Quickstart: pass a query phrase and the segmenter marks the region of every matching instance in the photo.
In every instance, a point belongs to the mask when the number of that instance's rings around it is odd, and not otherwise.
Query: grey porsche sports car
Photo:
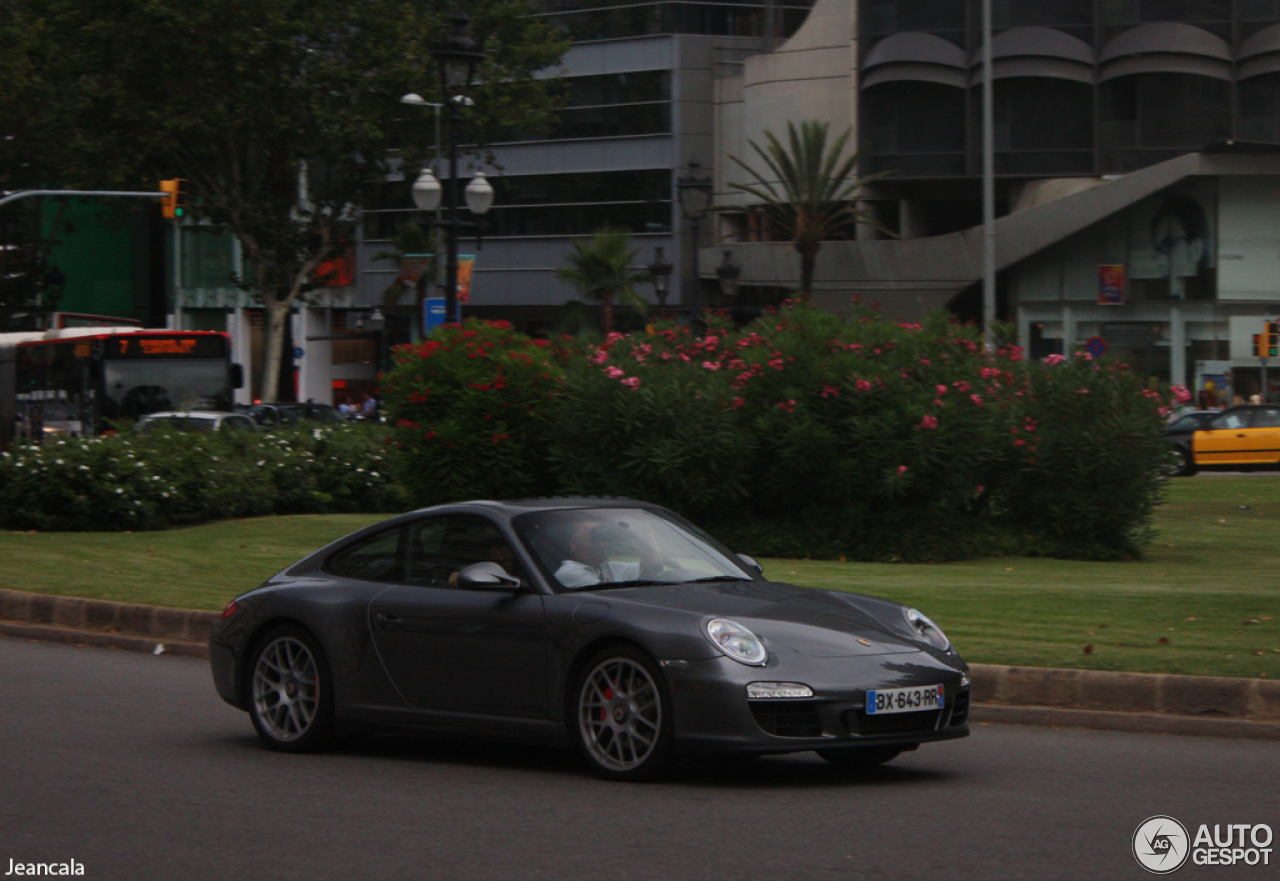
[[[934,622],[916,609],[873,597],[772,583],[750,557],[732,553],[691,523],[661,507],[627,499],[560,498],[454,504],[415,511],[360,530],[313,553],[227,605],[209,640],[215,688],[228,703],[249,713],[260,737],[273,750],[302,751],[320,748],[342,734],[384,730],[461,733],[577,746],[595,771],[614,780],[646,779],[661,773],[676,757],[721,754],[755,755],[813,750],[836,766],[851,768],[880,764],[922,743],[968,736],[969,682],[966,665]]]

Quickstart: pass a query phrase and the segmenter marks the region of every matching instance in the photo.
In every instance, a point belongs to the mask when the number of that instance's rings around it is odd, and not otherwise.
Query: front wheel
[[[251,660],[249,690],[251,719],[259,736],[271,749],[288,752],[307,752],[329,745],[334,733],[332,681],[323,652],[314,637],[300,626],[286,625],[270,631],[256,646]]]
[[[575,728],[580,749],[593,769],[606,778],[623,781],[637,781],[655,778],[667,769],[671,759],[672,724],[670,706],[663,681],[656,665],[645,653],[631,646],[617,646],[601,652],[591,659],[577,683],[575,707]]]
[[[1178,476],[1194,476],[1197,472],[1197,468],[1193,451],[1183,447],[1178,448],[1179,460],[1179,468],[1177,472]]]
[[[816,750],[819,756],[836,767],[848,771],[866,770],[886,763],[897,757],[906,748],[885,746],[883,747],[859,747],[836,749],[822,749]]]

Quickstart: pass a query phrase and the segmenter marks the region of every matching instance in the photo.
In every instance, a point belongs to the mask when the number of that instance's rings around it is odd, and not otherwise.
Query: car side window
[[[1272,408],[1268,408],[1255,411],[1252,425],[1256,428],[1269,427],[1280,427],[1280,409]]]
[[[1209,428],[1216,430],[1228,430],[1245,428],[1249,426],[1249,414],[1246,412],[1229,412],[1216,419],[1210,424]]]
[[[482,517],[446,516],[425,519],[409,527],[408,551],[404,583],[412,585],[446,587],[454,585],[458,572],[476,562],[496,562],[510,574],[522,578],[515,555],[506,539],[496,525]]]
[[[333,574],[356,579],[376,581],[397,581],[400,573],[401,547],[401,538],[404,531],[401,526],[373,535],[341,551],[327,562],[325,568]]]

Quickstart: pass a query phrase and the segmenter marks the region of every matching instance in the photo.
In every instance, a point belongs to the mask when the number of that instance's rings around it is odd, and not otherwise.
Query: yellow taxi
[[[1227,469],[1250,469],[1262,467],[1280,467],[1280,405],[1246,405],[1229,408],[1197,430],[1176,436],[1167,436],[1168,440],[1177,446],[1182,457],[1182,474],[1192,474],[1200,468]]]

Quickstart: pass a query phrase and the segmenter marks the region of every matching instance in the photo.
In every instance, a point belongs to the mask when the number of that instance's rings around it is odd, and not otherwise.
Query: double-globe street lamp
[[[435,223],[447,229],[447,252],[445,286],[445,321],[459,321],[458,294],[458,243],[464,226],[479,226],[459,219],[458,168],[458,119],[461,107],[474,104],[465,93],[470,88],[476,66],[485,59],[485,54],[470,36],[468,30],[470,19],[465,13],[455,12],[451,17],[451,26],[448,36],[432,50],[432,55],[438,62],[449,143],[449,176],[448,197],[445,201],[448,217],[441,221],[437,213],[445,190],[430,168],[424,169],[412,186],[414,204],[422,211],[436,214]],[[477,216],[486,214],[493,203],[494,191],[482,171],[477,173],[465,188],[465,198],[468,209]],[[410,94],[401,99],[404,103],[433,106],[418,96]]]
[[[692,321],[696,329],[701,330],[703,304],[699,257],[701,221],[711,209],[713,194],[713,182],[711,177],[700,173],[702,169],[700,162],[695,157],[688,165],[689,174],[677,178],[676,184],[677,198],[683,216],[690,223],[693,243],[692,250],[693,285],[685,301],[690,309]]]

